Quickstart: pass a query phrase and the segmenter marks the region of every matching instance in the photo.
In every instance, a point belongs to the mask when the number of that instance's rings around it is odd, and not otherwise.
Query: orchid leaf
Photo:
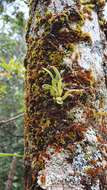
[[[47,72],[51,77],[53,80],[54,78],[53,74],[48,70],[49,69],[44,68],[42,69]]]
[[[50,91],[50,94],[57,103],[61,105],[66,98],[73,95],[74,94],[81,94],[83,91],[83,89],[74,89],[68,90],[70,89],[66,90],[66,92],[64,89],[64,88],[66,85],[66,84],[62,82],[62,79],[60,73],[56,67],[54,66],[52,66],[53,72],[54,70],[54,76],[49,70],[44,68],[44,69],[51,77],[52,78],[51,85],[47,84],[45,84],[44,83],[43,88],[46,90]],[[64,90],[65,92],[65,94],[64,94]],[[63,93],[64,95],[62,96]]]

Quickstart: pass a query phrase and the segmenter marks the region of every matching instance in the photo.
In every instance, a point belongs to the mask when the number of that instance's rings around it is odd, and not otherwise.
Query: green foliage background
[[[26,47],[24,38],[26,22],[26,14],[28,11],[27,6],[23,0],[0,0],[0,57],[0,121],[5,120],[19,114],[24,112],[24,95],[23,90],[24,72],[23,61],[26,50]],[[19,153],[23,154],[23,117],[21,117],[16,120],[9,122],[5,124],[0,124],[0,153]],[[10,167],[13,158],[4,157],[6,158],[0,158],[0,190],[4,190],[7,180]],[[15,177],[14,176],[13,190],[23,190],[23,178],[24,174],[23,161],[22,159],[18,159]],[[23,4],[23,9],[22,7]]]

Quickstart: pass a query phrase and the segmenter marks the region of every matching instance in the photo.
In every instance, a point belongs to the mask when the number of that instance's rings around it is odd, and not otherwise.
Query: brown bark
[[[14,157],[11,164],[10,170],[8,175],[8,179],[6,183],[6,189],[4,190],[12,190],[13,182],[16,171],[16,167],[17,159],[18,158]]]
[[[26,102],[25,125],[25,190],[38,190],[42,189],[53,190],[71,190],[90,190],[106,190],[107,186],[106,177],[106,161],[107,157],[106,152],[106,140],[105,133],[107,133],[106,127],[107,123],[107,111],[106,113],[107,105],[105,78],[103,68],[105,62],[104,47],[103,41],[106,40],[104,23],[101,31],[99,20],[104,5],[104,1],[94,1],[94,0],[82,3],[80,0],[56,0],[58,1],[50,0],[46,1],[39,0],[41,1],[30,1],[30,15],[26,37],[28,48],[25,60],[26,74]],[[59,93],[59,86],[61,86],[62,93]],[[56,78],[56,69],[59,74]],[[53,83],[55,84],[53,88]]]

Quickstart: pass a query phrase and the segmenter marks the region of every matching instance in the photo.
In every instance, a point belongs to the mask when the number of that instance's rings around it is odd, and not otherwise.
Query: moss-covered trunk
[[[27,31],[26,38],[28,48],[25,60],[26,74],[26,102],[25,125],[25,190],[40,190],[44,189],[49,190],[85,190],[106,190],[107,188],[106,170],[107,166],[106,159],[106,136],[107,132],[106,127],[107,123],[106,84],[106,60],[107,56],[106,47],[106,37],[107,33],[106,28],[107,24],[103,14],[103,9],[105,5],[105,1],[99,0],[82,1],[76,0],[30,0],[30,14]]]

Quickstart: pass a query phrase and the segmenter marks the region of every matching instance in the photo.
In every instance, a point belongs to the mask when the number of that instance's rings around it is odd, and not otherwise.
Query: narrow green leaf
[[[52,86],[55,88],[57,88],[57,83],[58,81],[54,78],[52,81]]]
[[[51,77],[53,80],[54,78],[53,74],[48,70],[49,69],[44,68],[42,69],[47,72]]]
[[[57,103],[61,105],[62,103],[63,105],[63,101],[62,97],[57,97],[56,100]]]
[[[52,86],[48,84],[44,84],[42,87],[46,90],[49,91],[51,87]]]
[[[71,94],[68,90],[66,93],[65,91],[64,97],[63,95],[62,100],[64,100],[68,97],[72,95]]]
[[[61,97],[63,92],[63,87],[62,80],[61,78],[58,82],[58,96]]]
[[[51,96],[56,97],[57,89],[53,86],[51,86],[50,91]]]
[[[61,76],[57,68],[53,66],[52,67],[56,75],[56,79],[58,80],[61,79]]]

